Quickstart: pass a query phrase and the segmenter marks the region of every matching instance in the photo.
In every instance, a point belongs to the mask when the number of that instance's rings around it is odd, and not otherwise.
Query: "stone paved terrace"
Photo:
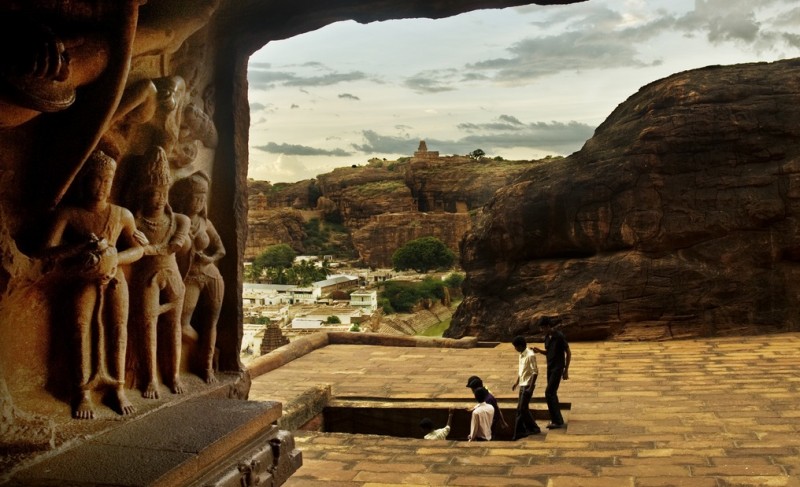
[[[286,486],[329,487],[410,485],[593,487],[658,487],[800,486],[800,333],[763,336],[663,342],[574,343],[570,380],[561,384],[560,399],[573,405],[564,415],[569,427],[515,442],[468,443],[461,441],[431,441],[381,436],[297,431],[297,445],[303,452],[304,464]],[[510,388],[516,369],[516,354],[508,343],[494,348],[412,348],[359,345],[328,345],[254,379],[250,399],[290,401],[314,384],[330,384],[334,396],[381,396],[391,399],[433,399],[466,406],[472,402],[464,383],[469,375],[478,374],[500,399],[515,400]],[[544,384],[540,377],[535,397],[543,394]]]

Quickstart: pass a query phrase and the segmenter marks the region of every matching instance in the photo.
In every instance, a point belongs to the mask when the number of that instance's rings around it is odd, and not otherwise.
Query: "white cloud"
[[[388,157],[411,155],[421,139],[443,154],[465,154],[478,147],[490,154],[532,159],[551,153],[565,155],[579,148],[614,107],[646,84],[676,72],[708,65],[760,61],[800,55],[800,7],[797,0],[593,0],[569,6],[537,6],[481,11],[434,21],[422,19],[370,23],[341,22],[286,41],[272,42],[251,58],[249,77],[251,85],[251,138],[253,168],[270,166],[277,173],[268,180],[281,181],[305,171],[301,180],[339,166],[365,162],[369,156]],[[257,147],[266,147],[275,152],[263,153]]]
[[[339,148],[330,150],[295,144],[269,142],[265,145],[252,146],[251,149],[260,150],[266,152],[285,155],[296,156],[324,156],[345,157],[353,155],[351,153]]]

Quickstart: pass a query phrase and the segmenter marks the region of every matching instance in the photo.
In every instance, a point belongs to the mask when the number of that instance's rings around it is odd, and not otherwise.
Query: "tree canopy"
[[[278,244],[267,247],[264,252],[257,256],[253,261],[249,271],[249,277],[257,281],[263,274],[265,270],[271,270],[280,273],[284,270],[291,268],[296,255],[295,251],[288,244]]]
[[[441,300],[445,297],[444,284],[441,280],[434,279],[429,276],[420,282],[386,281],[382,297],[386,301],[379,303],[383,308],[385,313],[389,314],[395,312],[411,312],[416,304],[424,299],[434,299]]]
[[[475,150],[468,154],[469,157],[473,159],[478,160],[485,156],[485,150],[484,152],[481,148]]]
[[[447,247],[442,241],[435,237],[423,237],[418,239],[410,241],[396,251],[392,257],[392,263],[394,268],[398,270],[412,269],[418,272],[423,273],[436,269],[453,267],[456,258],[454,252]]]

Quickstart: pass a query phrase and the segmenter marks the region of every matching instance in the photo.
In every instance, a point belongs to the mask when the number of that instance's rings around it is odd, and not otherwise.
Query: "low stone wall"
[[[468,348],[475,348],[478,342],[476,337],[465,337],[458,339],[431,337],[401,336],[376,333],[341,332],[321,332],[302,337],[267,354],[258,357],[248,364],[248,370],[253,378],[280,367],[315,350],[331,344],[391,346],[400,347]]]

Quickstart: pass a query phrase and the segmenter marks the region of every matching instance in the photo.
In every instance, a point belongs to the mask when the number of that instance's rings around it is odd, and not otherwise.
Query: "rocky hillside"
[[[471,215],[491,198],[497,189],[511,182],[536,163],[527,161],[500,161],[453,156],[449,157],[416,157],[395,161],[371,160],[367,165],[341,168],[298,183],[272,185],[263,181],[249,181],[249,233],[245,256],[251,259],[273,243],[288,243],[299,252],[309,251],[304,246],[303,220],[312,215],[324,221],[343,224],[352,236],[351,246],[362,261],[373,267],[391,267],[391,257],[395,250],[410,240],[426,236],[436,236],[457,253],[461,238],[472,226]]]
[[[453,337],[472,335],[491,340],[507,340],[517,334],[533,334],[537,317],[554,314],[564,320],[566,333],[574,339],[657,339],[788,330],[797,330],[800,319],[800,109],[800,59],[779,62],[713,67],[680,73],[644,87],[618,107],[580,151],[565,159],[532,166],[519,181],[498,191],[462,244],[462,264],[466,271],[465,296],[446,335]]]
[[[283,243],[289,244],[298,254],[306,253],[303,242],[307,235],[305,229],[305,219],[301,211],[290,208],[275,208],[257,209],[251,208],[248,213],[248,232],[245,250],[245,259],[252,259],[259,255],[266,248],[272,245]]]

